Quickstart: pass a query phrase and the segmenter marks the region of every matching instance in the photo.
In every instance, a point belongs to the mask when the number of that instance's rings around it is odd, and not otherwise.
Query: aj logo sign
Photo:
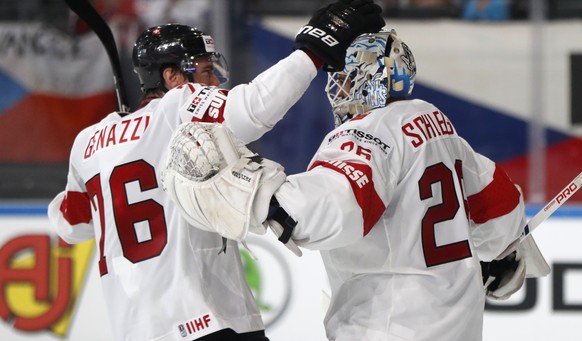
[[[93,242],[91,241],[72,246],[65,243],[59,238],[57,242],[47,234],[26,234],[14,237],[0,245],[0,317],[11,324],[14,329],[26,332],[35,332],[43,330],[49,330],[56,335],[65,336],[70,326],[71,313],[84,279],[93,248]]]

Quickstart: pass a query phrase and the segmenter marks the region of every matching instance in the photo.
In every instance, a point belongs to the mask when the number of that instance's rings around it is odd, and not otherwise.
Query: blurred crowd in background
[[[386,18],[403,19],[435,19],[442,18],[475,21],[495,22],[511,20],[528,20],[534,4],[543,8],[546,19],[582,18],[582,0],[375,0],[383,7]],[[125,26],[127,30],[141,30],[160,23],[177,22],[190,25],[211,32],[211,10],[216,7],[212,0],[91,0],[94,6],[110,24]],[[63,0],[0,0],[0,21],[41,21],[71,33],[82,34],[87,31],[86,26],[71,15]],[[331,0],[222,0],[220,3],[225,5],[233,23],[253,16],[258,17],[265,15],[298,16],[308,15],[317,9],[331,2]],[[119,41],[119,45],[124,46],[125,41]],[[136,36],[131,31],[130,38]]]
[[[394,18],[457,18],[465,20],[483,20],[494,21],[527,19],[532,2],[541,2],[545,4],[548,19],[559,18],[582,17],[582,1],[578,0],[377,0],[377,3],[383,6],[386,16]],[[107,19],[131,20],[140,18],[145,24],[163,21],[175,21],[186,22],[202,27],[207,25],[207,14],[212,0],[91,0]],[[62,0],[0,0],[0,20],[44,20],[63,28],[70,26],[67,17],[67,11]],[[233,7],[242,8],[245,13],[259,15],[305,15],[332,1],[322,0],[226,0],[226,4]],[[190,9],[194,3],[199,10],[194,13]]]
[[[91,0],[94,6],[114,29],[130,104],[132,108],[141,95],[137,78],[132,72],[131,51],[137,35],[145,29],[154,25],[173,22],[194,26],[213,35],[217,42],[217,47],[227,58],[230,70],[230,84],[237,84],[250,81],[257,73],[257,57],[252,55],[252,41],[248,23],[264,16],[308,16],[317,9],[332,2],[332,0]],[[383,7],[386,19],[419,20],[464,20],[479,24],[512,22],[529,20],[541,7],[547,20],[582,18],[582,0],[374,0]],[[37,23],[46,24],[39,31],[46,32],[48,27],[57,29],[74,38],[88,37],[90,32],[86,24],[73,15],[63,0],[0,0],[0,21],[7,33],[4,39],[2,52],[8,51],[8,47],[27,43],[34,46],[34,39],[22,42],[12,32],[10,28],[19,24]],[[55,164],[40,163],[32,157],[24,156],[14,162],[14,157],[1,157],[14,149],[8,144],[0,145],[0,198],[23,198],[50,197],[64,186],[66,174],[66,162]],[[45,99],[42,94],[28,106],[20,100],[34,91],[23,86],[7,72],[0,72],[0,90],[4,95],[0,102],[0,115],[4,119],[1,123],[6,130],[12,129],[7,122],[20,119],[23,110],[37,111]],[[14,71],[13,66],[5,66],[14,72],[36,72],[34,68],[46,68],[46,63],[32,63],[30,68]],[[62,137],[68,154],[70,142],[58,134],[53,135]],[[1,111],[16,110],[9,116]],[[60,111],[75,110],[67,107]],[[226,28],[220,26],[227,22]],[[30,160],[24,163],[21,159]]]

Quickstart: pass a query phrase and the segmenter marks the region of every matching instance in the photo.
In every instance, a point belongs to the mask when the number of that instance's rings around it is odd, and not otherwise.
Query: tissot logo
[[[391,147],[379,138],[369,133],[356,129],[346,129],[337,131],[337,132],[329,137],[328,143],[331,143],[339,138],[344,137],[353,137],[359,141],[367,144],[374,145],[380,148],[383,152],[387,152]]]
[[[194,117],[201,119],[205,112],[197,110],[201,107],[204,108],[206,102],[209,100],[208,96],[211,92],[211,88],[207,87],[203,87],[205,88],[200,89],[186,110],[191,113],[192,113]]]

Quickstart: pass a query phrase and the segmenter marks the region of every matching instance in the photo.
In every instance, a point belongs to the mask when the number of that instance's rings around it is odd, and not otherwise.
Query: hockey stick
[[[531,219],[529,221],[524,228],[522,234],[520,238],[520,242],[524,240],[527,236],[552,214],[578,190],[582,185],[582,171],[578,176],[573,179],[565,188],[548,203]]]
[[[80,17],[99,38],[103,45],[108,55],[113,73],[113,78],[116,91],[118,106],[118,110],[121,112],[128,112],[129,108],[122,76],[120,60],[115,40],[110,28],[103,18],[101,17],[90,3],[90,0],[64,0],[68,7]]]

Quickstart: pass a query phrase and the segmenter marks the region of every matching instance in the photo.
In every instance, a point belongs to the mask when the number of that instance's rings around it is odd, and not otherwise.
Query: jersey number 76
[[[152,166],[143,160],[133,162],[121,165],[114,168],[109,179],[109,184],[113,206],[112,210],[115,224],[123,253],[125,258],[134,263],[140,262],[160,255],[167,243],[167,228],[163,206],[152,199],[136,202],[130,204],[126,188],[126,184],[137,181],[142,192],[153,189],[158,187],[155,170]],[[86,186],[89,196],[98,207],[98,211],[100,215],[101,235],[99,242],[99,268],[101,276],[108,273],[104,253],[104,245],[106,228],[104,214],[105,210],[99,173],[87,182]],[[139,241],[135,228],[135,224],[146,221],[149,226],[151,238],[145,241]]]

